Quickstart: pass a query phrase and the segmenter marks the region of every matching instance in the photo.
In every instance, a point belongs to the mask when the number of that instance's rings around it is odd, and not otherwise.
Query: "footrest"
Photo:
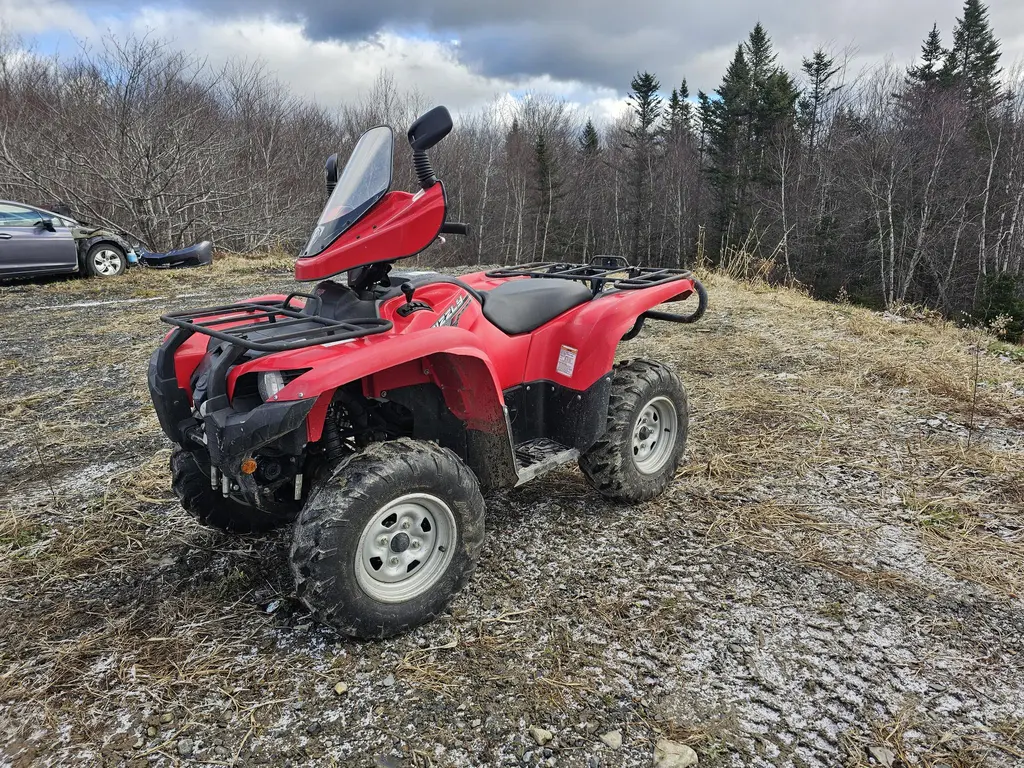
[[[538,477],[562,465],[577,460],[580,452],[574,448],[569,448],[550,439],[541,438],[519,444],[515,448],[515,454],[518,470],[518,486]]]

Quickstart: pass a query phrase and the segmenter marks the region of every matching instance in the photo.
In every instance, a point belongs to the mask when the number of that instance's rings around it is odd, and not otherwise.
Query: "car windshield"
[[[354,148],[333,192],[328,201],[307,244],[300,255],[304,257],[318,255],[354,224],[389,190],[391,183],[394,139],[391,127],[382,126],[371,129],[362,135]]]

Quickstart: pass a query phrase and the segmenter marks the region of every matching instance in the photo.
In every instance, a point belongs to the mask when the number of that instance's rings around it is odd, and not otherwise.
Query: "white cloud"
[[[68,3],[57,0],[35,0],[31,3],[20,0],[0,0],[0,31],[23,36],[28,36],[55,30],[65,31],[74,30],[90,35],[95,31],[88,17]]]
[[[132,34],[167,41],[172,48],[202,55],[214,68],[230,60],[258,61],[295,94],[332,108],[363,97],[382,70],[390,73],[400,90],[420,93],[427,103],[444,103],[455,111],[472,111],[492,104],[497,100],[517,98],[526,93],[544,94],[564,101],[600,123],[614,118],[626,107],[623,98],[612,89],[543,76],[512,79],[478,75],[460,60],[459,41],[410,37],[384,31],[362,41],[319,41],[308,38],[301,24],[264,17],[214,18],[191,10],[145,7],[127,17],[90,18],[62,0],[40,0],[31,6],[18,0],[0,0],[0,30],[22,36],[28,44],[39,33],[59,33],[64,39],[60,50],[76,49],[73,39],[94,48],[112,33],[118,36]]]
[[[632,67],[620,90],[593,84],[601,80],[595,69],[588,82],[549,75],[482,75],[483,65],[507,59],[504,71],[529,70],[530,56],[519,51],[510,30],[495,19],[493,44],[483,62],[472,59],[471,48],[479,53],[480,39],[468,37],[461,41],[447,34],[437,39],[383,31],[361,40],[313,39],[300,21],[242,11],[235,13],[192,10],[160,0],[154,5],[131,9],[125,0],[111,0],[107,8],[122,7],[121,16],[88,16],[78,0],[0,0],[0,30],[23,35],[30,44],[34,36],[46,34],[47,45],[62,35],[61,52],[75,51],[74,37],[95,49],[111,31],[118,36],[130,33],[168,40],[173,47],[205,56],[215,66],[230,59],[259,60],[296,94],[332,108],[363,96],[382,69],[391,73],[400,90],[418,92],[426,103],[444,103],[456,111],[475,110],[503,97],[518,98],[529,92],[560,98],[601,124],[613,121],[627,109],[623,96],[631,71],[653,66],[667,92],[686,75],[692,92],[715,89],[738,44],[757,16],[746,0],[743,14],[719,9],[677,32],[670,24],[659,27],[655,38],[638,37],[625,28],[617,30],[614,46],[600,41],[576,41],[588,55],[625,56]],[[889,25],[873,23],[891,7],[885,0],[834,0],[799,10],[800,0],[788,4],[770,4],[758,9],[776,42],[780,62],[796,75],[801,59],[822,43],[837,53],[849,50],[847,81],[854,79],[863,67],[875,65],[891,54],[897,67],[910,63],[934,17],[943,29],[945,43],[963,0],[912,0]],[[1024,34],[1006,34],[1024,24],[1024,5],[1017,0],[991,0],[991,15],[996,34],[1002,34],[1003,65],[1008,71],[1024,49]],[[574,57],[573,34],[602,20],[589,18],[554,33],[567,57]],[[387,18],[392,4],[382,1],[382,18]],[[265,8],[278,4],[279,0],[253,4]],[[469,28],[459,31],[464,37],[476,34]],[[642,49],[638,54],[627,43],[631,40]],[[298,8],[307,0],[291,0]],[[598,6],[591,16],[602,14]],[[831,37],[819,37],[827,29]]]
[[[571,81],[557,80],[547,76],[515,79],[488,77],[474,72],[460,60],[458,42],[409,37],[386,31],[361,41],[316,41],[308,38],[301,25],[268,18],[213,19],[192,11],[147,9],[124,21],[108,20],[104,26],[119,34],[132,33],[167,40],[171,46],[189,52],[201,52],[214,67],[229,60],[259,61],[296,94],[332,108],[363,96],[383,69],[390,73],[400,90],[418,92],[429,103],[443,103],[457,111],[470,111],[489,105],[499,98],[529,92],[557,97],[602,121],[616,114],[622,98],[613,90]]]

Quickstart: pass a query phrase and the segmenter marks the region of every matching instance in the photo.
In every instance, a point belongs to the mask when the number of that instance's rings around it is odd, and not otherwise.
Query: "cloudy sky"
[[[781,62],[795,71],[801,59],[819,45],[849,54],[850,74],[890,57],[902,66],[913,60],[928,29],[937,21],[947,43],[963,0],[588,0],[269,0],[0,0],[0,27],[39,52],[74,54],[82,44],[95,46],[110,34],[149,33],[185,50],[201,51],[213,63],[232,57],[263,60],[289,86],[330,106],[357,95],[386,67],[401,88],[416,88],[431,101],[443,102],[456,109],[470,109],[499,97],[534,92],[555,94],[603,120],[618,111],[630,78],[640,68],[657,73],[666,91],[686,77],[693,91],[715,89],[736,45],[759,19],[766,26],[778,49]],[[1024,0],[990,0],[990,19],[1002,43],[1004,67],[1010,67],[1024,55]]]

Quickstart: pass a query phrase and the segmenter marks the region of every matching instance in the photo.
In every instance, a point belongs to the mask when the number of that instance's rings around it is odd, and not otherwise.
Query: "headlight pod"
[[[265,402],[269,401],[279,394],[282,389],[296,379],[310,370],[310,368],[293,370],[258,372],[257,377],[257,389],[261,399]]]
[[[260,372],[257,381],[259,394],[264,401],[269,401],[281,391],[286,385],[284,374],[278,371]]]

